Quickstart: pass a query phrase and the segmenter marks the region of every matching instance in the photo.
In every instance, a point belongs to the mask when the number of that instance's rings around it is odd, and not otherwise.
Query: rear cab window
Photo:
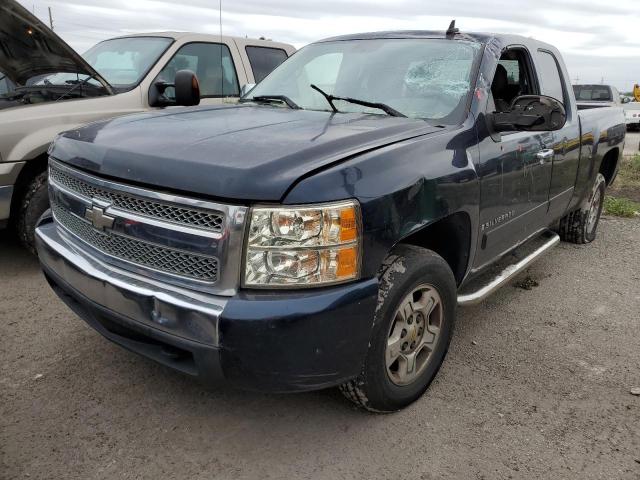
[[[254,75],[255,82],[258,83],[264,79],[267,75],[288,58],[286,52],[282,49],[269,47],[255,46],[246,46],[245,49],[247,55]]]
[[[581,101],[613,101],[611,90],[607,85],[574,85],[573,88],[576,100]]]

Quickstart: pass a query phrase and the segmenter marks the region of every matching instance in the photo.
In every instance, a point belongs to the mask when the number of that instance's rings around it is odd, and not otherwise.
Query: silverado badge
[[[513,218],[515,214],[515,210],[511,210],[496,217],[482,224],[481,225],[481,230],[483,231],[490,228],[498,225],[502,223],[506,220]]]

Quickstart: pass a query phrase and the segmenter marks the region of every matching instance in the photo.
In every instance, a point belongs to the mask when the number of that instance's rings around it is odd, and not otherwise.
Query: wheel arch
[[[614,180],[617,173],[619,161],[620,154],[620,150],[618,147],[614,147],[606,153],[603,157],[599,167],[598,173],[602,173],[605,178],[607,186],[611,185]]]
[[[18,212],[20,208],[22,198],[28,188],[29,185],[35,177],[47,169],[48,156],[46,151],[28,161],[27,161],[19,173],[14,186],[14,190],[13,199],[11,203],[11,210],[10,217],[12,221],[15,221]]]
[[[434,251],[444,259],[452,270],[458,286],[462,283],[468,268],[471,251],[471,218],[467,212],[460,211],[444,217],[408,234],[396,244],[405,244],[417,246]]]

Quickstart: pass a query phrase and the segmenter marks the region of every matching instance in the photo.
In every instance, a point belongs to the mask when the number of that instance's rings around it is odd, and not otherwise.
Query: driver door
[[[481,148],[482,154],[480,169],[481,198],[479,244],[476,267],[480,267],[492,261],[547,225],[549,192],[554,153],[554,134],[550,132],[502,132],[484,141]],[[531,57],[528,51],[521,46],[505,50],[497,67],[506,70],[507,82],[495,89],[497,83],[495,76],[486,112],[506,109],[517,96],[540,93],[533,76]]]

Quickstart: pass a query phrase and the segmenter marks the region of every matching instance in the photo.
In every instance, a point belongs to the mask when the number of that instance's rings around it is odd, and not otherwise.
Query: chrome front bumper
[[[40,262],[49,280],[61,284],[64,290],[74,292],[74,296],[103,310],[125,319],[141,331],[157,331],[188,342],[194,342],[211,347],[219,347],[218,323],[228,298],[199,293],[166,284],[105,264],[75,247],[52,221],[43,220],[36,230],[36,243]]]

